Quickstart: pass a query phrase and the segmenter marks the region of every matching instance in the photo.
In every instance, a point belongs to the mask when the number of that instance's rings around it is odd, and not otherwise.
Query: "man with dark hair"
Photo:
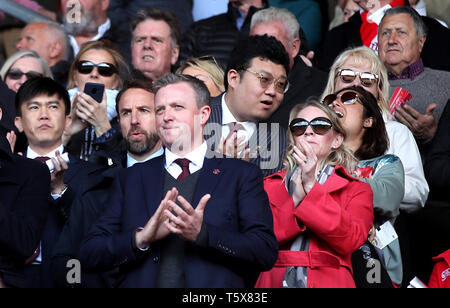
[[[58,285],[63,286],[101,287],[110,286],[114,284],[105,276],[86,272],[82,269],[80,280],[67,281],[66,277],[70,270],[67,266],[69,260],[76,259],[83,239],[93,224],[108,205],[107,200],[109,190],[117,173],[122,169],[131,167],[137,163],[141,163],[160,156],[164,153],[155,125],[154,96],[151,84],[145,81],[135,80],[126,83],[122,91],[118,94],[116,107],[123,139],[114,145],[116,151],[98,151],[105,158],[111,160],[113,166],[90,173],[87,180],[83,187],[81,195],[75,201],[72,207],[70,217],[65,226],[53,253],[52,262],[52,272]]]
[[[275,173],[283,168],[282,161],[286,146],[286,133],[277,122],[269,125],[265,123],[278,108],[289,88],[289,82],[287,77],[289,73],[289,58],[282,44],[274,38],[266,36],[252,36],[239,42],[233,51],[226,71],[224,80],[226,91],[223,95],[212,99],[211,106],[211,115],[205,137],[208,141],[211,150],[233,157],[240,157],[260,167],[265,176]]]
[[[210,17],[206,19],[200,20],[192,24],[188,31],[183,35],[183,39],[181,44],[180,61],[184,61],[190,58],[209,55],[214,57],[218,61],[225,67],[226,67],[231,53],[236,43],[240,40],[248,36],[251,18],[256,11],[263,8],[269,7],[269,1],[265,0],[229,0],[228,9],[226,13]]]
[[[282,43],[289,55],[291,71],[289,77],[290,87],[283,100],[280,106],[269,119],[268,122],[273,123],[279,123],[283,128],[287,129],[289,125],[289,118],[291,109],[298,104],[302,103],[311,96],[319,97],[325,89],[327,74],[315,68],[307,66],[300,55],[300,51],[304,43],[300,35],[301,30],[300,25],[295,15],[286,9],[282,9],[271,7],[257,12],[253,15],[250,30],[250,35],[262,35],[266,34],[274,37]]]
[[[26,287],[23,275],[23,270],[25,262],[33,253],[38,245],[43,231],[49,208],[48,200],[50,177],[47,167],[38,162],[12,154],[11,146],[6,137],[8,130],[3,127],[3,112],[0,106],[0,224],[0,287]]]
[[[138,12],[131,22],[131,28],[133,36],[132,47],[132,61],[133,67],[144,75],[146,80],[153,82],[166,75],[170,74],[172,66],[177,62],[179,54],[179,45],[181,37],[181,30],[180,25],[175,15],[157,8],[147,8]]]
[[[253,287],[259,272],[270,269],[274,264],[277,254],[277,242],[272,230],[272,219],[267,197],[264,191],[261,172],[255,166],[235,159],[208,158],[207,152],[208,148],[203,138],[203,131],[210,113],[208,90],[202,81],[190,76],[167,75],[155,83],[156,128],[166,149],[163,156],[122,171],[117,176],[110,193],[109,206],[94,226],[82,245],[80,255],[81,264],[89,270],[106,270],[117,268],[124,274],[120,287],[137,287],[224,288]]]
[[[63,131],[68,128],[71,122],[69,97],[67,92],[61,85],[49,78],[35,78],[28,81],[20,88],[16,96],[16,125],[19,130],[23,130],[28,140],[29,145],[25,154],[26,158],[36,159],[44,163],[51,159],[54,169],[51,173],[51,181],[50,185],[51,199],[50,210],[44,231],[41,244],[27,262],[25,269],[28,287],[52,287],[53,283],[50,277],[49,263],[53,248],[58,239],[63,226],[69,215],[71,206],[81,184],[85,179],[85,175],[93,168],[90,164],[83,162],[70,155],[68,163],[62,156],[64,149],[62,142]]]

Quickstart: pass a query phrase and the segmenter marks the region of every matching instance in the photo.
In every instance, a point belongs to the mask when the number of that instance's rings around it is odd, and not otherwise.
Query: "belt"
[[[316,252],[302,251],[294,251],[280,250],[279,253],[278,258],[276,262],[275,267],[287,267],[291,266],[300,267],[307,267],[311,268],[320,267],[328,267],[339,268],[341,264],[339,258],[329,253],[321,251]]]

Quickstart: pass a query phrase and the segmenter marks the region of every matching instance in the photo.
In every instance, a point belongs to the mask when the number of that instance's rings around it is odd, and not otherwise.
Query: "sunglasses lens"
[[[315,133],[319,135],[323,135],[325,134],[331,129],[332,125],[332,124],[327,121],[323,120],[313,120],[310,125]]]
[[[346,92],[342,94],[341,98],[341,102],[345,105],[350,105],[356,103],[358,94],[354,92]]]
[[[79,62],[78,65],[78,72],[82,74],[90,74],[93,70],[95,65],[91,62]]]
[[[349,83],[354,81],[356,77],[356,73],[354,71],[350,70],[342,70],[340,73],[341,80],[345,83]]]
[[[113,76],[112,75],[116,72],[115,67],[110,64],[106,63],[101,63],[97,65],[98,69],[100,75],[107,77]]]
[[[291,122],[290,129],[291,131],[294,136],[300,136],[304,134],[309,124],[306,120],[300,119],[296,119]]]
[[[31,79],[36,78],[44,76],[43,75],[37,72],[31,71],[29,73],[28,71],[25,75],[27,76],[27,79]]]
[[[327,106],[331,106],[334,101],[336,100],[337,96],[334,94],[329,94],[331,95],[327,95],[323,100],[323,104]]]
[[[377,79],[375,75],[368,73],[362,73],[360,77],[361,81],[361,84],[364,86],[369,87],[373,85],[377,82]]]
[[[18,80],[23,76],[23,72],[19,70],[12,70],[10,71],[9,71],[7,75],[10,79],[14,80]]]

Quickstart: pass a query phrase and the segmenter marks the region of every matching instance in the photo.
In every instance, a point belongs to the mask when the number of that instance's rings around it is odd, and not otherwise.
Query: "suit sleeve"
[[[338,204],[323,187],[323,186],[317,183],[297,208],[295,212],[296,217],[307,227],[313,231],[316,235],[325,241],[339,253],[343,255],[347,255],[352,253],[358,249],[366,240],[370,229],[373,223],[373,194],[369,185],[354,181],[352,194],[346,204]]]
[[[275,263],[278,255],[278,247],[277,240],[273,232],[273,221],[267,195],[264,189],[261,171],[256,166],[248,165],[248,172],[242,172],[241,181],[239,185],[241,188],[238,194],[239,226],[239,232],[227,230],[223,228],[219,228],[211,224],[207,225],[209,246],[214,248],[225,254],[235,258],[249,262],[259,270],[264,271],[271,269]]]
[[[17,199],[14,204],[4,204],[0,200],[0,250],[2,255],[6,255],[16,259],[21,262],[23,262],[34,253],[39,244],[48,214],[49,208],[49,198],[50,176],[47,168],[42,165],[34,165],[29,172],[28,180],[22,185]]]
[[[122,183],[123,179],[120,173],[116,178],[110,190],[110,196],[108,202],[108,207],[97,222],[92,228],[87,236],[81,245],[79,256],[79,260],[86,270],[104,271],[112,269],[125,263],[135,261],[137,258],[132,246],[132,237],[135,231],[122,232],[121,221],[123,202],[123,188]]]

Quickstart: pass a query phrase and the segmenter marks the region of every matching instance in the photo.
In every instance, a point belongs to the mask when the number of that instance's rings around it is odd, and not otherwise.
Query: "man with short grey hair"
[[[398,86],[412,93],[412,98],[405,107],[398,107],[395,116],[397,120],[409,127],[421,147],[422,155],[425,150],[424,146],[433,138],[437,127],[437,123],[450,96],[450,72],[435,70],[425,67],[421,57],[421,53],[427,39],[427,29],[420,15],[413,9],[409,7],[396,7],[387,11],[380,24],[378,33],[379,51],[379,56],[389,72],[389,79],[391,95]]]
[[[32,50],[38,53],[47,63],[51,69],[54,79],[66,87],[70,66],[70,61],[72,57],[70,42],[67,33],[58,23],[35,22],[37,23],[31,23],[23,28],[16,46],[17,50]]]

